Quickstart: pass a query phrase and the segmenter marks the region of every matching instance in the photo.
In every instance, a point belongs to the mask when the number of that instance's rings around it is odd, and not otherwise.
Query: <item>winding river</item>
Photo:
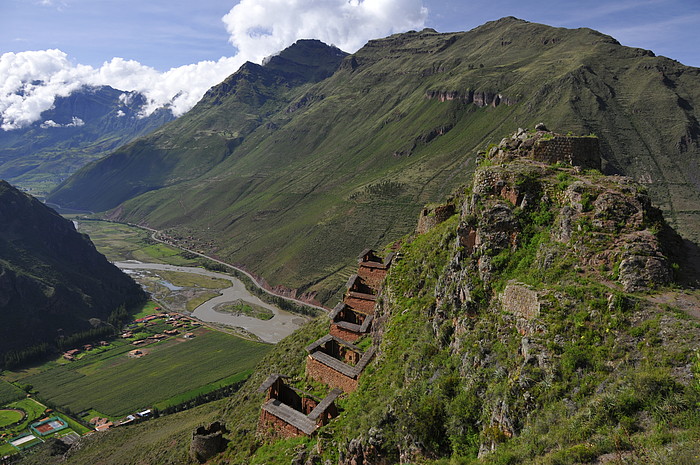
[[[222,290],[220,296],[212,298],[199,306],[192,312],[192,316],[206,322],[217,323],[242,328],[258,337],[263,341],[270,343],[276,343],[292,333],[307,321],[305,317],[287,312],[265,302],[249,292],[241,281],[231,276],[206,270],[201,268],[177,266],[164,264],[144,263],[136,261],[114,262],[114,264],[121,269],[130,270],[154,270],[171,271],[196,274],[229,281],[231,286]],[[273,318],[266,320],[262,320],[248,316],[217,312],[213,309],[220,304],[235,301],[239,299],[271,310],[274,314]]]

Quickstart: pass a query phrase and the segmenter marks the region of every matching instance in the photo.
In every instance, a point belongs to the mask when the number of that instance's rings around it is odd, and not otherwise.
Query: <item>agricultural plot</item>
[[[138,358],[129,357],[123,353],[111,358],[108,351],[104,353],[105,360],[99,357],[92,363],[82,363],[59,366],[38,374],[24,378],[22,382],[32,385],[38,396],[58,406],[77,412],[92,409],[112,417],[120,417],[139,409],[150,407],[157,403],[249,370],[266,354],[270,346],[244,340],[214,331],[201,329],[199,335],[192,339],[171,340],[148,347],[148,355]]]
[[[184,257],[179,249],[156,243],[150,239],[150,233],[138,228],[122,224],[103,221],[95,221],[79,220],[79,231],[88,234],[98,250],[111,261],[136,260],[147,262],[173,264],[171,265],[199,266],[199,260]]]
[[[25,394],[22,390],[7,382],[0,379],[0,406],[23,398]]]

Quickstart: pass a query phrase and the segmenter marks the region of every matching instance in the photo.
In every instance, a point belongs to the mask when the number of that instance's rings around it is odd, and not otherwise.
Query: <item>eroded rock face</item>
[[[619,267],[619,280],[626,292],[643,291],[656,286],[670,283],[673,279],[669,261],[663,253],[658,239],[648,231],[641,231],[624,237],[624,246]]]
[[[204,463],[213,457],[225,450],[228,442],[222,435],[228,432],[224,425],[218,421],[212,423],[207,426],[199,426],[193,433],[190,448],[190,456],[200,463]]]

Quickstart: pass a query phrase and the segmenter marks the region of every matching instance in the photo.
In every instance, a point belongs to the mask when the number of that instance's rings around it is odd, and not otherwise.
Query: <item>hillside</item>
[[[442,34],[427,29],[374,40],[353,55],[346,57],[332,76],[317,83],[308,78],[299,85],[280,74],[289,63],[275,68],[248,64],[212,91],[189,113],[172,124],[118,151],[74,176],[51,195],[51,201],[95,211],[112,209],[110,217],[156,228],[192,247],[247,267],[272,283],[319,293],[318,300],[327,301],[350,274],[355,251],[378,246],[409,231],[423,204],[438,200],[465,181],[464,175],[474,171],[474,149],[490,142],[497,143],[515,127],[531,127],[542,120],[552,129],[599,135],[606,173],[623,173],[644,184],[671,223],[689,240],[699,242],[700,183],[698,179],[700,71],[645,50],[623,47],[613,38],[592,30],[554,28],[507,17],[467,32]],[[308,66],[298,61],[295,70]]]
[[[262,362],[241,391],[217,409],[197,409],[87,439],[69,451],[63,463],[198,463],[187,456],[194,422],[223,421],[229,431],[226,451],[207,462],[215,464],[349,464],[434,463],[487,464],[677,463],[697,463],[700,418],[695,407],[700,400],[700,361],[696,352],[700,325],[689,313],[700,301],[697,287],[681,287],[673,282],[686,273],[683,257],[677,255],[680,238],[670,229],[642,186],[624,177],[603,175],[595,169],[597,138],[569,138],[542,131],[519,131],[481,155],[470,187],[457,190],[443,203],[424,208],[416,231],[390,247],[397,252],[376,303],[372,333],[355,343],[377,352],[359,379],[357,390],[338,399],[340,414],[310,438],[269,439],[270,429],[257,426],[265,396],[256,390],[271,373],[285,374],[287,383],[321,399],[330,388],[308,377],[309,356],[304,348],[328,332],[328,318],[322,317],[280,343]],[[51,463],[52,459],[39,450],[23,463]]]
[[[69,336],[74,333],[89,330],[107,320],[111,313],[122,305],[129,306],[143,299],[144,295],[139,286],[99,254],[87,236],[77,232],[71,221],[65,219],[32,197],[21,192],[4,181],[0,181],[0,364],[7,362],[9,351],[20,351],[45,342],[51,345],[61,336]]]
[[[125,92],[106,86],[82,88],[65,97],[57,97],[52,108],[42,113],[40,120],[27,127],[9,131],[0,131],[0,179],[4,179],[36,196],[46,195],[75,171],[92,161],[96,160],[122,145],[155,129],[173,119],[172,113],[164,108],[147,117],[142,117],[138,114],[146,103],[144,96],[135,92]]]

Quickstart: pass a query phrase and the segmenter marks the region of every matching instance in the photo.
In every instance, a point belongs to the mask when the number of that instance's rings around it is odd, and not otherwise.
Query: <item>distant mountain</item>
[[[25,128],[9,131],[0,131],[0,177],[37,195],[44,195],[79,168],[137,137],[145,135],[174,118],[169,110],[161,109],[147,117],[138,116],[146,102],[145,96],[136,92],[125,92],[106,86],[82,88],[65,97],[57,97],[52,108],[42,113],[40,120]]]
[[[4,181],[0,181],[0,364],[4,363],[3,353],[9,350],[19,350],[44,342],[54,343],[57,338],[90,329],[107,320],[111,313],[121,305],[129,306],[143,299],[144,295],[140,287],[99,253],[87,236],[76,231],[73,223],[27,194],[21,192]]]
[[[700,71],[642,49],[623,47],[613,38],[593,30],[554,28],[509,17],[485,24],[468,32],[441,34],[429,29],[371,41],[355,54],[345,57],[329,78],[312,72],[322,61],[330,74],[342,57],[314,42],[299,42],[262,67],[248,63],[221,84],[211,89],[198,105],[175,122],[120,149],[77,173],[50,196],[52,202],[96,211],[112,209],[110,216],[159,228],[194,247],[244,265],[273,283],[321,293],[322,301],[349,276],[355,252],[407,234],[423,204],[438,200],[464,182],[464,175],[473,172],[476,149],[498,142],[515,127],[531,128],[542,121],[551,129],[598,135],[603,151],[605,172],[625,174],[643,183],[673,226],[689,239],[700,242],[700,109]]]

